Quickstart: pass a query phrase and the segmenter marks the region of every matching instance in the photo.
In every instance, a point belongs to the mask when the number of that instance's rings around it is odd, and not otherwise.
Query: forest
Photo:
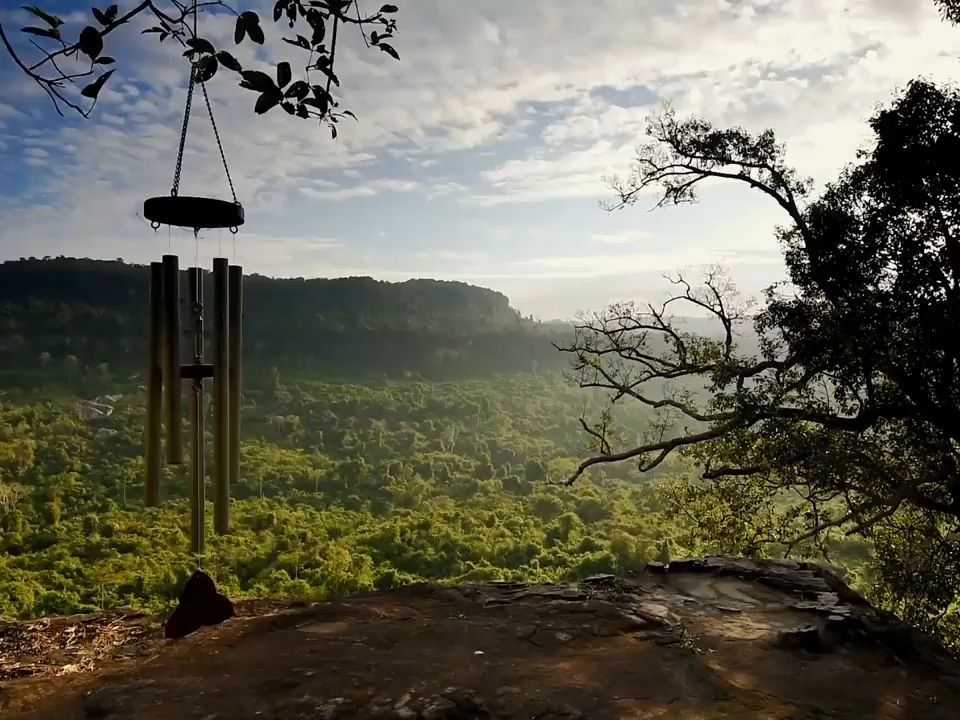
[[[564,485],[586,448],[578,416],[603,401],[601,395],[572,388],[559,374],[524,374],[433,383],[408,380],[355,383],[332,382],[275,369],[247,380],[243,412],[242,481],[233,487],[234,533],[222,538],[209,533],[205,567],[232,596],[317,598],[427,579],[451,583],[495,579],[556,581],[640,570],[647,562],[717,550],[669,509],[671,477],[686,472],[680,463],[642,478],[634,466],[624,464],[592,470],[582,483]],[[155,611],[168,609],[193,565],[188,549],[187,478],[184,466],[166,470],[162,508],[143,508],[142,426],[144,398],[135,381],[101,380],[111,414],[83,420],[78,395],[63,386],[54,394],[45,380],[59,372],[50,368],[35,372],[36,386],[6,387],[0,401],[0,615],[24,617],[125,608]],[[869,546],[852,540],[836,550],[854,583],[869,584]],[[620,414],[623,427],[641,428],[648,419],[638,412]]]

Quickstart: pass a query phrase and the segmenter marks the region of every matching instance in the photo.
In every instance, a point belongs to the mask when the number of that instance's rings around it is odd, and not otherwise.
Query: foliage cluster
[[[286,379],[278,371],[252,383],[245,396],[241,482],[233,487],[235,531],[224,539],[211,535],[206,566],[234,596],[318,597],[427,579],[455,582],[491,579],[560,580],[604,572],[630,572],[651,560],[696,550],[676,543],[681,530],[668,521],[653,487],[627,465],[594,472],[589,482],[572,488],[563,485],[583,450],[583,435],[576,419],[585,395],[566,386],[559,376],[524,375],[450,383],[390,382],[362,385]],[[51,397],[46,382],[42,391],[8,387],[0,407],[0,614],[27,617],[125,606],[155,610],[168,607],[189,571],[186,469],[168,467],[164,483],[165,502],[159,510],[142,507],[142,394],[133,383],[111,387],[120,397],[111,416],[93,422],[79,419],[70,394]],[[619,416],[624,427],[640,427],[643,415]]]

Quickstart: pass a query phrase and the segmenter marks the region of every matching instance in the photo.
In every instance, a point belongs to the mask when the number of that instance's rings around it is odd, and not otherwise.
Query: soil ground
[[[0,683],[0,717],[10,720],[109,718],[120,720],[282,720],[301,718],[384,720],[530,719],[545,720],[668,719],[807,720],[867,718],[886,720],[944,720],[960,718],[960,668],[931,643],[870,608],[832,578],[809,567],[711,561],[676,566],[627,580],[603,577],[573,586],[543,586],[500,583],[449,588],[427,585],[315,604],[238,602],[236,618],[176,641],[165,640],[159,619],[104,616],[0,625]]]

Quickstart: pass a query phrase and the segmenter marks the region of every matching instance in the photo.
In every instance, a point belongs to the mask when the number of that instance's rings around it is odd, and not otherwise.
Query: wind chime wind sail
[[[167,465],[183,464],[181,381],[191,380],[190,413],[191,549],[199,558],[205,551],[205,524],[204,380],[212,378],[214,387],[213,417],[215,498],[214,527],[218,535],[230,532],[230,485],[239,479],[240,458],[239,441],[241,388],[242,293],[242,268],[222,257],[213,258],[213,364],[204,362],[204,333],[203,268],[196,266],[188,268],[188,304],[191,321],[186,334],[192,338],[192,359],[183,364],[180,345],[181,309],[179,258],[171,252],[150,266],[150,301],[148,348],[145,505],[159,506],[164,434]],[[144,214],[155,230],[162,225],[192,228],[196,244],[201,229],[228,228],[234,235],[245,220],[243,208],[237,198],[200,65],[193,59],[173,184],[169,195],[150,198],[144,202]],[[178,194],[195,84],[199,82],[232,196],[232,201]],[[193,0],[193,30],[196,37],[197,3]]]

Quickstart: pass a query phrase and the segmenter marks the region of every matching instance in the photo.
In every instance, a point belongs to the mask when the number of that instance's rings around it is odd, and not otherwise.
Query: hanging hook
[[[160,227],[160,223],[156,221],[152,221],[150,224],[151,228],[156,232],[159,228]]]
[[[238,233],[238,227],[234,226],[231,226],[229,229],[230,232],[235,235]]]

